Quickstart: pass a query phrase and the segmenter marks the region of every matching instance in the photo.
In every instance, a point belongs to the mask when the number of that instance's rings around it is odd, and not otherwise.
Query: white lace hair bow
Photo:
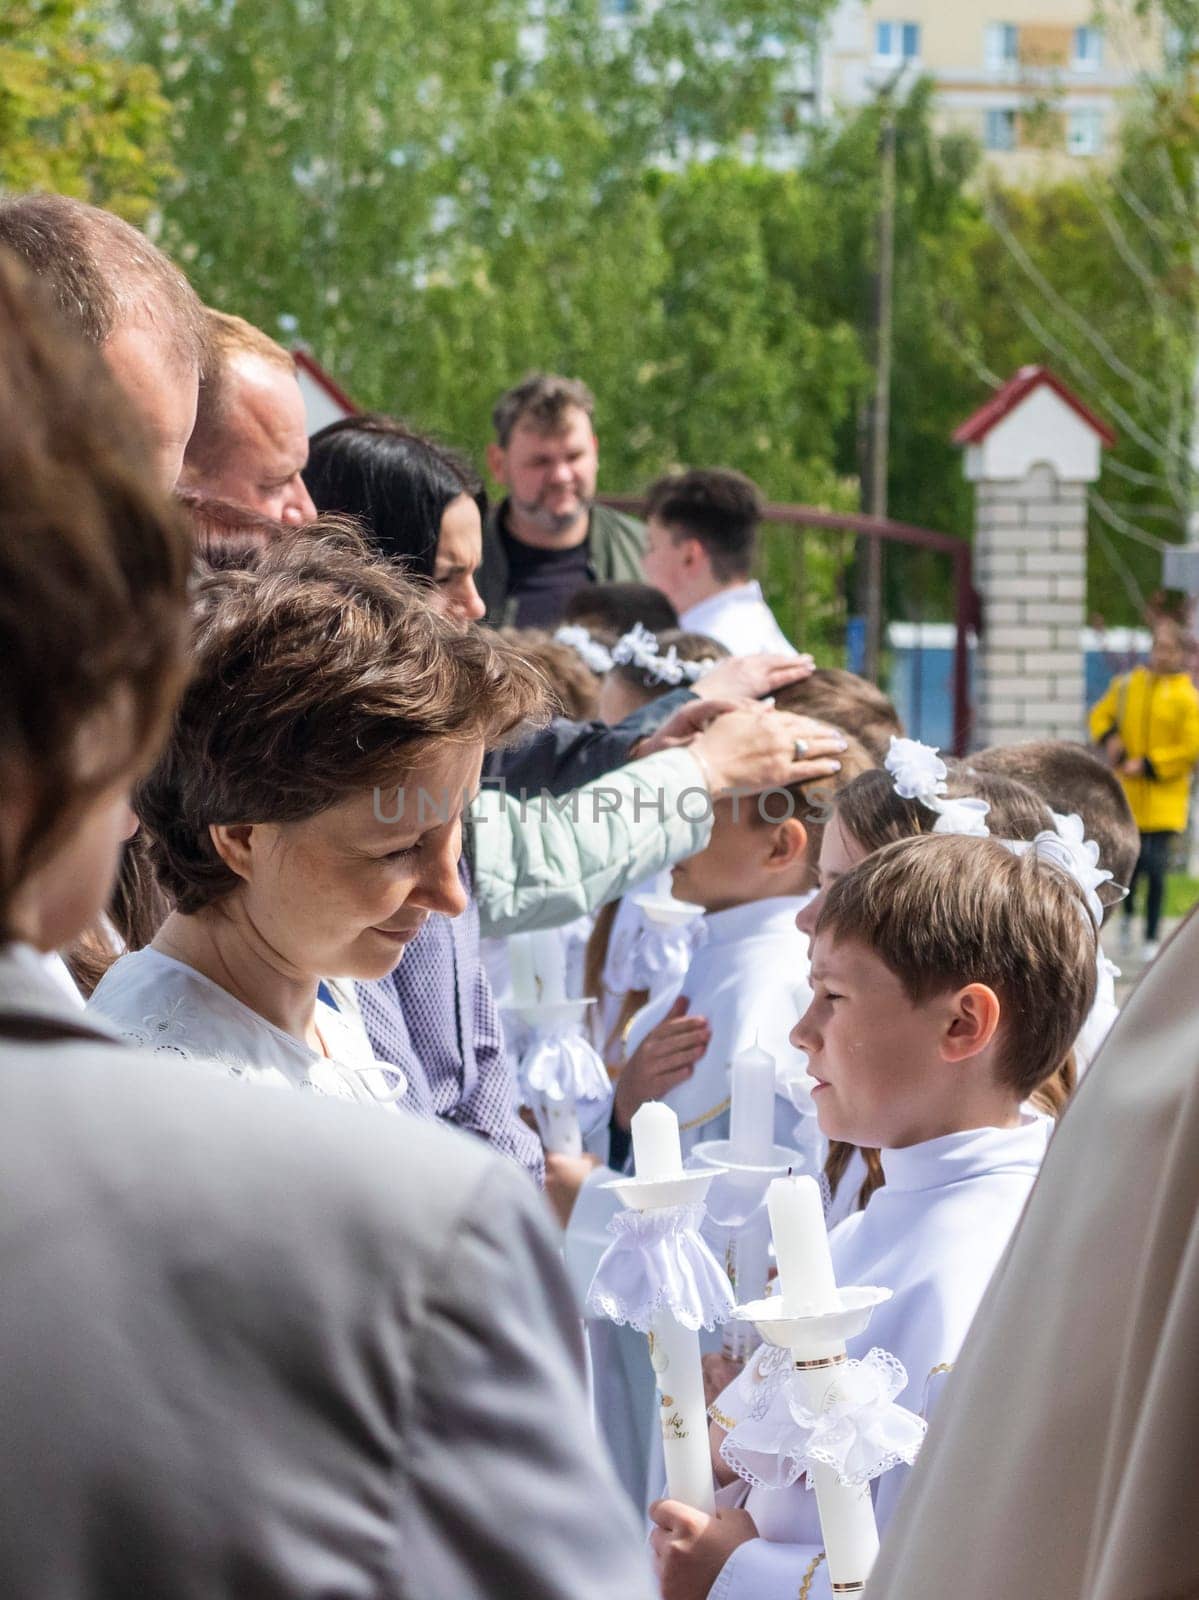
[[[947,769],[936,748],[912,739],[892,736],[884,766],[893,779],[895,792],[902,798],[914,800],[939,815],[932,832],[988,838],[989,832],[985,819],[990,809],[986,802],[973,797],[945,798]]]
[[[737,1424],[722,1441],[721,1456],[746,1482],[768,1488],[788,1488],[818,1464],[833,1469],[842,1485],[861,1488],[898,1464],[913,1464],[926,1432],[925,1421],[895,1400],[907,1385],[907,1373],[899,1359],[876,1346],[862,1360],[848,1360],[838,1368],[819,1411],[811,1411],[793,1375],[772,1387],[766,1410]]]
[[[611,653],[603,643],[592,636],[588,629],[580,625],[564,624],[557,629],[553,636],[556,641],[574,650],[590,670],[601,677],[610,670],[613,663]]]
[[[1081,817],[1074,814],[1067,816],[1053,813],[1055,831],[1043,830],[1031,841],[1003,841],[1006,847],[1017,855],[1032,853],[1062,870],[1078,884],[1096,930],[1102,926],[1104,908],[1097,891],[1102,884],[1112,879],[1113,873],[1099,866],[1099,847],[1096,841],[1085,839],[1085,826]]]
[[[699,1232],[705,1211],[702,1203],[637,1212],[629,1210],[618,1213],[608,1225],[614,1238],[599,1262],[586,1299],[588,1312],[648,1333],[657,1314],[667,1312],[686,1329],[712,1328],[729,1320],[736,1301],[728,1278]]]
[[[613,665],[631,665],[641,672],[652,682],[660,682],[676,686],[685,681],[691,683],[696,682],[716,665],[715,659],[687,663],[679,658],[676,646],[672,644],[664,655],[660,652],[657,637],[641,623],[635,623],[632,629],[621,637],[613,648],[611,658]]]

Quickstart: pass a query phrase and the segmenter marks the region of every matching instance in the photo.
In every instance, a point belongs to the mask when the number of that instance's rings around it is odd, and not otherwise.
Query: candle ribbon
[[[861,1360],[847,1360],[838,1365],[818,1413],[809,1408],[803,1387],[793,1374],[769,1386],[754,1413],[734,1427],[722,1441],[721,1456],[746,1482],[766,1488],[782,1488],[794,1484],[817,1464],[831,1468],[845,1487],[861,1487],[897,1465],[913,1463],[927,1431],[924,1420],[895,1401],[909,1381],[901,1361],[876,1346]]]
[[[690,922],[663,927],[644,921],[624,947],[614,953],[606,980],[611,992],[619,994],[637,990],[659,991],[670,983],[681,981],[688,969],[693,955],[706,941],[708,933],[707,925],[698,913]]]
[[[712,1328],[730,1318],[735,1302],[729,1280],[699,1232],[705,1208],[699,1203],[637,1212],[630,1209],[617,1214],[608,1225],[614,1238],[598,1264],[587,1298],[588,1312],[648,1333],[656,1316],[664,1312],[689,1329]]]
[[[577,1030],[577,1025],[567,1023],[559,1027],[539,1028],[521,1060],[519,1074],[522,1091],[531,1103],[540,1095],[553,1104],[560,1104],[569,1099],[579,1102],[599,1104],[607,1101],[612,1091],[612,1084],[602,1060],[591,1045]]]

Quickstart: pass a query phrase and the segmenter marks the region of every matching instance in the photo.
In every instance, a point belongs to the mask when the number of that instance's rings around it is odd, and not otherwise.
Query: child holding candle
[[[827,1137],[880,1148],[887,1184],[830,1235],[837,1285],[874,1285],[894,1291],[847,1353],[857,1359],[877,1345],[901,1360],[907,1379],[898,1401],[925,1416],[953,1362],[1036,1177],[1051,1124],[1023,1105],[1066,1057],[1094,996],[1096,935],[1083,892],[1059,861],[1033,851],[1020,856],[987,838],[941,835],[892,843],[830,884],[814,931],[811,971],[814,1000],[793,1031],[793,1043],[808,1054],[817,1118]],[[753,1448],[763,1432],[737,1426],[747,1419],[787,1424],[785,1373],[765,1346],[712,1409],[723,1510],[706,1519],[669,1500],[653,1508],[664,1593],[677,1600],[794,1600],[798,1591],[815,1600],[829,1593],[815,1507],[802,1482],[787,1483],[781,1457]],[[883,1532],[907,1471],[895,1468],[876,1482],[875,1510]],[[734,1477],[730,1456],[752,1487]]]

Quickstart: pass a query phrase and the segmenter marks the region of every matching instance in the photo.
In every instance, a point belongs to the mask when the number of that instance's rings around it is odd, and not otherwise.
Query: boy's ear
[[[980,983],[972,983],[957,992],[951,999],[948,1026],[942,1038],[941,1055],[947,1062],[963,1062],[978,1054],[990,1044],[996,1034],[1001,1017],[1000,1001],[992,988]]]
[[[768,869],[777,871],[789,869],[806,856],[808,838],[807,829],[797,816],[778,821],[772,828],[770,849],[767,861]]]

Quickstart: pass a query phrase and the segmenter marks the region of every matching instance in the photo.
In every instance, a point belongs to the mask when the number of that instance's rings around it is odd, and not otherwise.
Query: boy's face
[[[946,1059],[943,1047],[954,1021],[960,996],[951,992],[914,1005],[898,978],[870,948],[856,941],[838,940],[826,934],[814,938],[810,976],[814,1000],[791,1032],[791,1045],[808,1053],[808,1072],[818,1081],[813,1093],[820,1130],[829,1138],[871,1148],[899,1148],[938,1136],[952,1119],[957,1082],[964,1063]]]
[[[797,822],[773,824],[758,817],[758,795],[716,801],[714,808],[714,824],[707,848],[672,867],[672,887],[675,897],[700,906],[712,913],[773,896],[802,894],[807,870],[804,863],[802,830]],[[789,847],[796,843],[794,837],[779,841],[779,827],[800,831],[798,854],[793,856]],[[784,809],[783,797],[776,795],[766,797],[767,816]]]

